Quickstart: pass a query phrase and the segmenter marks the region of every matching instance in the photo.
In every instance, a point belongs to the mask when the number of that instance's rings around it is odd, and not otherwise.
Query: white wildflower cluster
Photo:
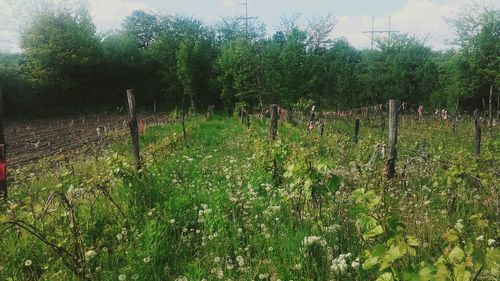
[[[352,260],[351,266],[354,270],[355,269],[359,267],[360,263],[360,259],[358,258],[356,258],[353,262]]]
[[[454,227],[455,227],[455,228],[458,232],[462,232],[463,228],[464,228],[463,221],[464,220],[461,219],[457,220],[457,221]]]
[[[303,239],[302,245],[305,247],[316,245],[326,246],[327,245],[327,241],[321,237],[315,236],[308,236]]]
[[[268,273],[264,273],[264,275],[262,272],[260,275],[259,273],[259,278],[260,280],[264,280],[269,278],[269,274]]]
[[[125,240],[127,239],[127,236],[128,232],[126,228],[122,228],[122,231],[116,235],[118,241]]]
[[[85,258],[86,260],[90,260],[96,256],[97,254],[97,252],[91,249],[91,250],[86,251],[85,254]]]
[[[492,239],[488,239],[487,241],[487,245],[490,246],[494,246],[496,244],[496,240]],[[476,241],[480,242],[484,241],[485,238],[484,235],[481,235],[477,237],[476,240]]]
[[[236,258],[236,262],[237,261],[239,266],[242,267],[244,266],[245,262],[244,263],[244,258],[240,255],[239,254]]]
[[[212,274],[216,275],[218,279],[223,279],[224,277],[224,273],[222,269],[218,268],[213,268],[211,271]]]
[[[209,214],[213,211],[210,209],[209,209],[207,204],[201,204],[201,208],[198,212],[198,223],[202,223],[206,222],[205,217],[204,219],[204,214]]]
[[[340,230],[341,226],[337,224],[334,224],[330,226],[324,228],[324,232],[325,231],[329,233],[334,233]]]
[[[332,260],[332,263],[331,268],[334,272],[341,273],[345,272],[348,268],[347,259],[351,257],[351,253],[346,253],[348,254],[342,254],[338,257]],[[359,264],[359,259],[357,265],[355,264],[357,267]]]

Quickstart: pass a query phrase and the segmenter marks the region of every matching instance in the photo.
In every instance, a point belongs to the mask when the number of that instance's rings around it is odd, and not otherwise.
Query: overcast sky
[[[266,24],[268,32],[274,31],[279,24],[282,15],[289,15],[300,12],[302,21],[316,15],[326,15],[332,12],[337,18],[338,22],[332,37],[346,37],[356,48],[369,48],[371,39],[363,31],[371,29],[372,21],[372,16],[375,16],[375,29],[387,29],[389,25],[389,16],[392,16],[392,29],[422,37],[428,37],[428,43],[435,49],[442,49],[447,47],[445,40],[450,38],[449,29],[444,18],[452,15],[467,5],[472,4],[473,0],[248,0],[249,6],[249,14],[257,17]],[[91,13],[98,30],[102,32],[120,27],[122,20],[134,10],[140,9],[148,11],[163,11],[196,17],[210,24],[225,16],[244,16],[244,6],[240,4],[245,0],[90,0]],[[18,51],[17,35],[0,26],[0,50],[14,52]],[[500,0],[481,0],[485,3],[496,8],[500,8]],[[5,13],[8,9],[5,0],[0,0],[0,9]]]

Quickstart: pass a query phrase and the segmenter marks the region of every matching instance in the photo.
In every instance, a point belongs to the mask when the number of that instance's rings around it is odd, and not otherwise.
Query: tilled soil
[[[124,114],[104,114],[98,115],[81,116],[76,118],[44,119],[25,121],[14,121],[10,122],[6,119],[4,132],[7,146],[7,159],[9,166],[21,166],[47,156],[71,154],[87,145],[102,146],[109,142],[110,138],[120,133],[127,132],[128,128],[128,116]],[[150,114],[139,114],[138,118],[139,122],[143,121],[145,125],[154,123],[154,117]],[[169,121],[167,116],[162,115],[158,117],[157,122],[163,123]]]

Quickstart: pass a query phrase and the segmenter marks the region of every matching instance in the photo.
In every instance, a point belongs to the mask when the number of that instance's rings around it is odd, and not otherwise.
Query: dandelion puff
[[[118,278],[119,281],[125,281],[127,278],[125,274],[120,274]]]
[[[32,265],[32,261],[28,259],[29,260],[25,260],[24,264],[26,264],[24,265],[28,267]]]
[[[493,246],[496,242],[494,239],[488,239],[488,246]]]
[[[150,261],[150,257],[146,257],[143,259],[144,263],[149,263]]]
[[[89,260],[93,258],[97,253],[93,250],[89,250],[85,252],[85,258]]]

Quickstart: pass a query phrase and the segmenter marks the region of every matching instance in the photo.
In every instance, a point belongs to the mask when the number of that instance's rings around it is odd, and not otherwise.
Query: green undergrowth
[[[500,256],[497,239],[499,235],[498,184],[500,161],[500,140],[497,128],[483,131],[482,155],[478,158],[474,154],[474,132],[472,123],[463,121],[455,127],[432,120],[419,123],[409,117],[401,119],[398,143],[397,177],[389,181],[385,175],[384,145],[387,138],[387,129],[382,129],[377,118],[362,120],[358,145],[353,142],[353,120],[328,120],[323,137],[315,129],[308,133],[305,126],[279,122],[277,142],[268,144],[268,120],[253,120],[249,129],[230,118],[215,115],[209,121],[196,117],[187,123],[188,135],[185,143],[180,123],[151,127],[140,137],[143,170],[134,171],[129,140],[119,140],[104,151],[83,161],[69,161],[59,169],[33,172],[29,166],[15,170],[9,200],[0,207],[0,280],[351,280],[498,280]]]

